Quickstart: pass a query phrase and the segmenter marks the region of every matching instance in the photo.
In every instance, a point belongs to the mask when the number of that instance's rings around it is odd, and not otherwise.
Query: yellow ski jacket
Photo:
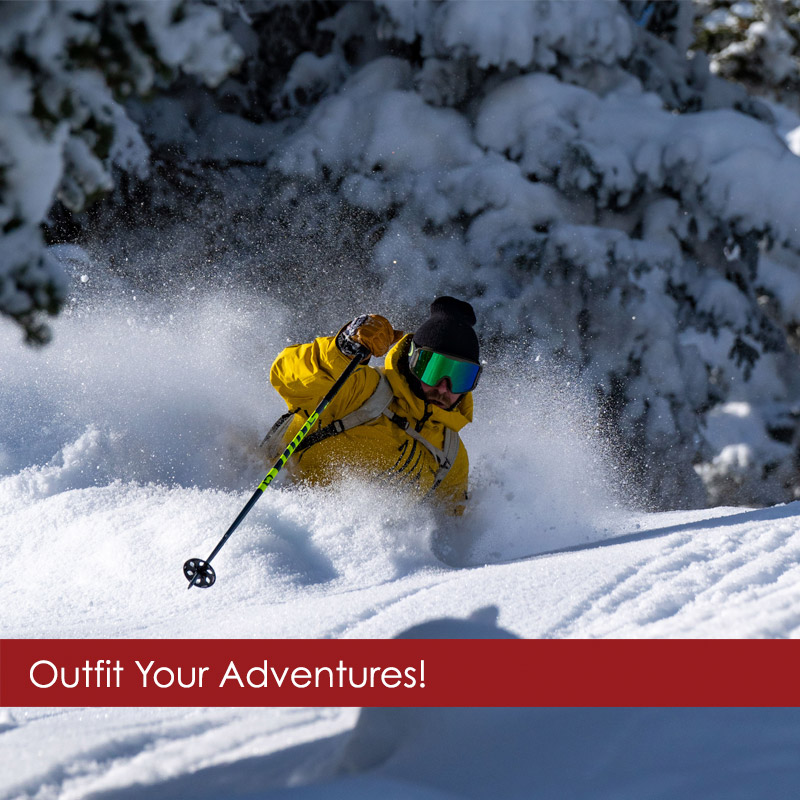
[[[393,476],[402,484],[416,489],[423,495],[430,490],[439,466],[433,454],[385,416],[381,417],[320,441],[292,458],[287,467],[295,479],[326,485],[341,475]],[[387,355],[384,369],[360,366],[344,385],[321,416],[317,426],[321,428],[359,408],[376,389],[382,372],[389,381],[394,395],[388,410],[407,420],[426,440],[440,450],[443,446],[446,427],[459,431],[472,420],[473,404],[471,393],[466,394],[451,411],[427,403],[414,393],[399,368],[400,359],[406,358],[412,337],[407,334]],[[285,401],[290,410],[299,409],[286,434],[285,441],[291,440],[351,360],[336,347],[335,337],[320,337],[310,343],[292,346],[283,350],[271,366],[270,383]],[[453,465],[433,495],[450,514],[463,514],[468,490],[468,455],[461,442]]]

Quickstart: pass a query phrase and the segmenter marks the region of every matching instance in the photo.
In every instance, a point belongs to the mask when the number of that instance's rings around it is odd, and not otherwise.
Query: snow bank
[[[544,358],[505,351],[493,355],[476,398],[476,423],[463,433],[472,458],[474,493],[471,512],[461,523],[476,564],[562,545],[586,545],[586,549],[508,564],[453,570],[436,561],[430,547],[441,521],[409,499],[350,480],[324,491],[271,487],[214,562],[219,577],[214,589],[186,591],[180,565],[190,556],[206,557],[261,476],[248,454],[275,402],[263,382],[270,353],[283,344],[286,323],[280,305],[248,305],[234,295],[204,296],[189,315],[131,294],[120,306],[96,310],[87,296],[62,320],[55,346],[43,352],[7,349],[0,399],[13,413],[0,421],[4,477],[0,478],[2,637],[454,637],[797,636],[800,568],[799,504],[757,511],[735,509],[637,516],[618,510],[605,456],[593,432],[591,406],[580,383]],[[433,800],[546,797],[629,798],[791,796],[797,783],[798,715],[791,709],[381,709],[199,709],[16,709],[0,712],[0,797],[25,799],[164,800],[190,793],[198,799],[394,797]],[[718,424],[749,423],[743,406],[729,408]],[[76,291],[91,292],[94,278],[78,279]],[[80,275],[94,276],[91,262],[82,262]],[[209,464],[210,439],[220,444]]]

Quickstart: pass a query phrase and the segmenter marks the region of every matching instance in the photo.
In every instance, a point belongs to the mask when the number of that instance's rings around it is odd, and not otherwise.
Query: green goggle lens
[[[430,386],[435,386],[444,378],[449,379],[451,391],[456,394],[462,394],[473,390],[477,384],[482,369],[479,364],[455,358],[423,348],[414,347],[413,343],[409,355],[409,365],[412,373],[422,382]]]

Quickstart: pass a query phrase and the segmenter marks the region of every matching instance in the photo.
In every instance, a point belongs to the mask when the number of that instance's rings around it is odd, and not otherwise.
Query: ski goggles
[[[412,341],[409,353],[409,366],[411,371],[421,382],[430,386],[436,386],[444,377],[449,380],[451,393],[460,394],[472,391],[477,385],[482,369],[481,364],[445,355],[424,347],[418,347]]]

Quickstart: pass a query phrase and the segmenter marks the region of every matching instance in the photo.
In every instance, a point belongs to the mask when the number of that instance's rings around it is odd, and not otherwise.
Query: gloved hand
[[[351,358],[360,354],[360,348],[366,348],[371,356],[381,357],[387,353],[392,346],[402,338],[404,332],[394,330],[391,324],[386,318],[379,315],[362,315],[351,321],[338,335],[336,342],[340,351]],[[370,355],[362,359],[364,363],[368,362]]]

